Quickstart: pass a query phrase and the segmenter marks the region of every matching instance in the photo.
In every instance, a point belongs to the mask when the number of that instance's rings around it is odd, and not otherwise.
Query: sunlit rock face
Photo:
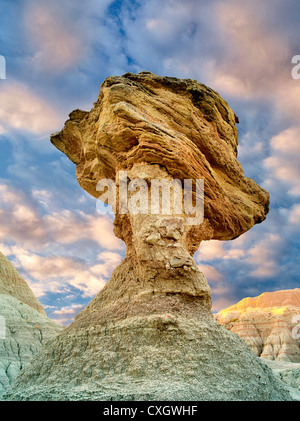
[[[237,159],[238,134],[236,126],[237,118],[226,102],[213,90],[193,80],[158,76],[148,72],[143,72],[137,75],[128,73],[121,77],[109,77],[103,82],[98,99],[89,113],[78,110],[72,112],[62,131],[51,136],[51,142],[68,156],[77,165],[77,178],[80,185],[88,192],[98,198],[99,194],[96,189],[97,182],[104,178],[115,179],[119,170],[129,170],[138,163],[158,164],[162,168],[174,179],[205,179],[205,222],[199,230],[199,240],[210,239],[231,240],[249,229],[256,223],[264,220],[268,211],[269,195],[252,180],[246,177]]]
[[[114,231],[127,245],[126,259],[114,270],[111,278],[103,289],[64,332],[49,343],[17,380],[5,399],[113,400],[291,400],[290,392],[273,375],[271,369],[256,357],[244,341],[218,324],[212,316],[210,290],[205,277],[199,270],[192,257],[202,240],[215,239],[229,240],[238,236],[265,219],[268,209],[269,195],[252,180],[246,178],[236,157],[237,147],[237,118],[224,100],[213,90],[195,81],[157,76],[146,71],[136,75],[128,73],[121,77],[108,77],[102,85],[98,99],[90,112],[74,110],[62,131],[52,135],[51,142],[76,164],[78,182],[88,193],[99,198],[98,180],[111,179],[116,183],[116,208],[120,207],[121,174],[126,172],[126,188],[135,180],[144,180],[147,187],[154,180],[204,180],[204,219],[202,223],[190,224],[186,212],[178,212],[176,207],[172,206],[169,213],[115,213]],[[143,201],[151,196],[148,189]],[[129,200],[134,193],[129,189]],[[192,193],[197,201],[197,190]]]
[[[0,398],[12,385],[18,375],[29,363],[33,357],[47,341],[51,339],[62,331],[63,327],[46,317],[45,311],[27,284],[14,267],[2,253],[0,253]]]
[[[234,305],[222,311],[215,315],[216,320],[225,327],[240,336],[251,348],[256,355],[262,358],[275,361],[300,362],[300,288],[264,293],[257,297],[250,298],[246,298]]]

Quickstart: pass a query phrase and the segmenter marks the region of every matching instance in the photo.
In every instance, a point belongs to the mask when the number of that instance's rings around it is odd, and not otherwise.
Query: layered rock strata
[[[252,180],[245,177],[237,158],[237,117],[224,100],[213,90],[195,81],[158,76],[146,71],[136,75],[128,73],[121,77],[108,77],[102,85],[98,99],[90,112],[76,110],[71,113],[62,131],[51,136],[51,142],[75,163],[79,184],[94,197],[99,197],[99,180],[108,179],[115,183],[115,214],[114,231],[127,245],[126,258],[114,271],[110,280],[103,289],[64,332],[51,342],[18,379],[7,398],[11,399],[124,400],[154,399],[165,400],[283,400],[291,398],[288,390],[273,376],[272,371],[257,358],[240,338],[220,326],[212,317],[210,291],[205,277],[198,269],[192,257],[202,240],[215,239],[229,240],[238,236],[266,218],[270,196]],[[137,198],[133,184],[139,179],[140,193],[139,208],[151,198],[150,184],[155,180],[183,182],[204,179],[204,219],[190,224],[191,213],[179,211],[177,206],[171,204],[168,212],[127,212],[129,202]],[[191,192],[194,202],[201,201],[201,195],[195,187]],[[124,186],[128,194],[124,211]]]
[[[220,312],[215,316],[216,320],[226,328],[239,335],[251,348],[256,355],[262,358],[270,360],[293,362],[300,363],[300,288],[290,290],[284,290],[273,292],[266,292],[257,297],[243,299],[238,303]]]
[[[47,341],[51,339],[63,330],[63,327],[46,317],[45,311],[27,284],[17,271],[4,255],[0,252],[0,398],[10,388],[20,371],[26,367],[33,357]]]

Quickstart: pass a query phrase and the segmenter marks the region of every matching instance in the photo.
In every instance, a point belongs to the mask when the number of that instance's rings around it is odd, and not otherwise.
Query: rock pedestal
[[[245,177],[237,158],[237,118],[226,102],[213,90],[195,81],[157,76],[147,71],[136,75],[128,73],[121,77],[108,77],[102,85],[98,99],[90,112],[74,110],[62,131],[51,136],[51,142],[76,164],[78,183],[97,199],[100,195],[98,181],[108,179],[114,183],[116,195],[114,231],[127,245],[126,258],[114,271],[109,282],[66,330],[43,349],[17,380],[6,399],[75,400],[290,400],[290,394],[284,386],[238,336],[227,331],[214,320],[210,311],[211,305],[210,290],[205,277],[198,269],[192,257],[202,240],[215,239],[227,240],[235,238],[266,218],[270,196],[252,180]],[[190,225],[190,215],[171,206],[169,212],[120,212],[120,175],[125,172],[127,178],[125,184],[129,192],[128,203],[134,196],[131,182],[144,180],[147,188],[154,179],[176,181],[184,185],[185,180],[204,180],[204,219]],[[197,201],[197,190],[192,190],[193,201]]]

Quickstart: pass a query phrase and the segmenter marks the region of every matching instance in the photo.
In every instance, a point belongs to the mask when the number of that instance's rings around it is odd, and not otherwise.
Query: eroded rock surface
[[[253,354],[246,344],[236,335],[227,331],[212,318],[192,319],[165,314],[128,318],[124,320],[86,328],[68,329],[56,338],[36,356],[32,362],[16,381],[7,398],[11,400],[74,400],[137,401],[142,400],[175,401],[229,400],[268,401],[292,400],[289,389],[280,381],[275,379],[272,370]]]
[[[45,311],[40,303],[28,285],[21,276],[15,268],[4,255],[0,251],[0,294],[7,294],[12,296],[24,303],[30,306],[45,316],[46,315]]]
[[[265,360],[267,364],[272,370],[277,378],[279,379],[291,388],[291,395],[294,396],[295,400],[300,400],[300,363],[296,363],[284,361],[272,360]]]
[[[71,113],[62,131],[51,136],[51,142],[75,163],[78,182],[87,192],[98,198],[97,184],[100,179],[111,179],[116,181],[118,202],[121,182],[120,173],[126,171],[128,178],[126,185],[132,180],[143,179],[149,184],[153,179],[168,180],[204,179],[204,221],[197,225],[187,224],[187,216],[184,212],[179,215],[171,211],[171,215],[116,214],[114,233],[128,245],[126,259],[116,270],[101,295],[76,319],[76,323],[82,323],[88,311],[94,314],[96,304],[99,319],[106,320],[134,315],[170,311],[201,318],[201,311],[211,311],[210,287],[191,258],[202,240],[215,239],[228,240],[237,237],[257,223],[264,220],[268,211],[269,194],[250,179],[246,177],[237,159],[237,149],[238,141],[236,125],[237,118],[226,102],[213,90],[193,80],[157,76],[149,72],[143,72],[137,75],[128,73],[121,77],[109,77],[103,82],[98,99],[90,113],[76,110]]]
[[[63,327],[46,317],[45,311],[27,284],[17,271],[4,255],[0,253],[0,397],[10,388],[20,371],[25,368],[33,357],[47,341],[51,339],[63,330]]]
[[[290,290],[285,290],[273,292],[266,292],[257,297],[243,299],[238,303],[220,312],[215,316],[216,320],[226,328],[237,334],[248,343],[251,348],[256,355],[264,359],[300,363],[300,288]]]
[[[116,183],[117,210],[120,206],[121,174],[127,172],[126,185],[137,179],[146,181],[147,187],[153,179],[165,180],[204,179],[204,220],[202,224],[191,225],[185,212],[178,213],[173,206],[169,214],[133,213],[116,213],[114,233],[127,245],[126,259],[114,270],[111,278],[104,288],[61,335],[51,341],[18,378],[6,399],[67,400],[287,400],[292,398],[284,384],[275,378],[271,371],[250,349],[244,341],[218,324],[211,314],[210,289],[205,277],[198,269],[192,257],[202,240],[235,238],[266,218],[270,196],[252,180],[245,177],[237,158],[237,117],[224,100],[213,90],[195,81],[156,76],[148,72],[137,74],[128,73],[121,77],[108,77],[102,85],[98,99],[90,112],[74,110],[62,131],[51,136],[51,142],[76,164],[78,182],[88,192],[98,199],[97,182],[102,179],[113,179]]]
[[[236,125],[237,118],[226,102],[213,90],[194,80],[158,76],[148,72],[142,72],[137,75],[128,73],[121,77],[116,76],[107,78],[102,85],[98,99],[90,112],[73,111],[61,132],[53,134],[50,141],[76,164],[77,178],[80,185],[93,196],[98,198],[97,183],[100,179],[106,178],[115,180],[120,170],[130,170],[138,164],[158,165],[166,174],[174,179],[205,179],[205,222],[197,236],[198,242],[188,241],[187,247],[192,250],[197,250],[200,240],[216,239],[227,240],[237,237],[255,224],[264,220],[268,210],[269,194],[257,185],[253,180],[246,177],[237,159],[238,135]],[[116,234],[127,243],[129,242],[120,229]]]

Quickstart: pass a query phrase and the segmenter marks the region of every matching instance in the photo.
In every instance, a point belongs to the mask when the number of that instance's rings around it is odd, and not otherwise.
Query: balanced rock
[[[296,288],[291,290],[284,290],[272,292],[266,292],[257,297],[249,298],[245,298],[236,304],[223,310],[215,315],[216,320],[227,329],[237,334],[248,343],[251,348],[256,355],[262,358],[270,360],[293,362],[300,363],[300,289]]]
[[[207,312],[211,309],[210,288],[190,256],[198,249],[201,240],[215,239],[226,240],[236,238],[255,224],[264,220],[268,211],[269,194],[246,176],[236,158],[238,141],[236,125],[237,118],[226,102],[213,90],[195,81],[158,76],[144,71],[138,75],[128,73],[121,77],[108,77],[102,85],[98,99],[90,113],[73,110],[62,131],[51,136],[52,143],[69,157],[76,165],[77,180],[84,189],[96,198],[100,196],[98,180],[109,179],[116,181],[117,208],[120,208],[120,189],[137,179],[143,179],[149,186],[153,180],[178,181],[204,179],[204,221],[199,224],[189,224],[187,213],[176,214],[171,208],[171,215],[144,213],[135,214],[116,212],[114,233],[127,244],[127,257],[114,273],[108,285],[92,304],[101,320],[121,319],[128,316],[170,311],[198,316],[206,306]],[[91,305],[77,317],[76,323],[83,323],[87,312],[90,318],[91,309]],[[123,181],[121,174],[127,171],[127,180]],[[195,270],[183,271],[184,266]]]
[[[63,327],[55,322],[48,319],[43,308],[27,284],[17,271],[4,255],[0,252],[0,397],[10,388],[15,379],[22,369],[26,367],[34,355],[41,349],[42,345],[62,331]]]
[[[288,390],[274,376],[270,368],[257,358],[244,341],[218,324],[211,315],[211,292],[204,274],[200,272],[192,257],[202,240],[214,239],[229,240],[243,234],[255,224],[264,220],[268,211],[269,195],[252,180],[245,177],[237,158],[237,118],[226,102],[213,90],[195,81],[157,76],[147,71],[137,75],[128,73],[121,77],[108,77],[102,85],[98,99],[90,112],[76,110],[72,112],[62,131],[51,136],[51,142],[76,164],[77,178],[80,185],[93,196],[109,203],[115,212],[114,232],[127,246],[126,258],[114,271],[109,282],[63,333],[51,341],[18,378],[7,399],[118,400],[284,400],[291,398]],[[152,202],[154,180],[172,184],[172,202],[169,207],[160,190],[156,203]],[[186,179],[195,182],[176,203],[174,197],[176,188],[186,184]],[[196,204],[195,215],[181,206],[187,195]],[[104,188],[105,182],[112,190],[115,203],[111,202]],[[203,220],[196,214],[202,203],[204,210]],[[145,210],[150,201],[154,211]],[[204,203],[203,186],[199,181],[204,179]]]

